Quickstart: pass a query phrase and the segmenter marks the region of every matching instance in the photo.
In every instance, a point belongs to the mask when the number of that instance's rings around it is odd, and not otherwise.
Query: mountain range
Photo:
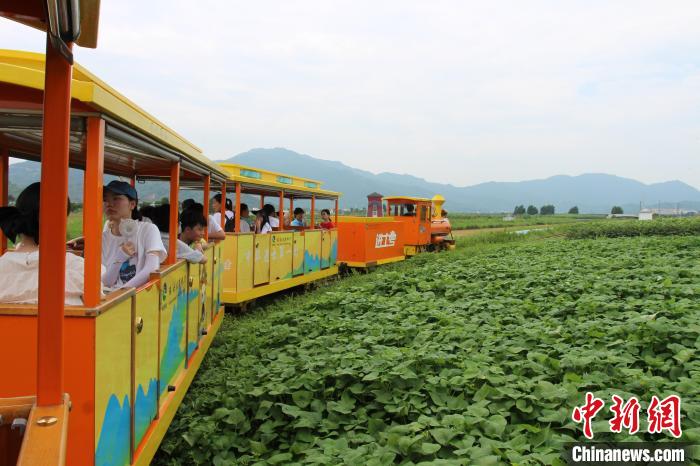
[[[445,207],[448,211],[463,212],[510,212],[519,204],[540,206],[553,203],[557,212],[564,212],[576,205],[581,213],[608,213],[613,205],[622,206],[626,213],[636,213],[640,207],[678,207],[686,209],[700,210],[700,191],[680,181],[645,184],[635,180],[607,174],[585,174],[577,176],[556,175],[545,179],[514,182],[489,182],[463,187],[431,182],[411,175],[390,173],[375,174],[348,166],[340,162],[323,160],[282,148],[267,149],[257,148],[234,156],[224,161],[320,180],[325,188],[343,193],[341,207],[364,207],[367,203],[367,193],[378,192],[384,195],[408,195],[427,198],[440,193],[447,199]],[[17,195],[21,187],[39,179],[39,164],[32,162],[22,162],[10,165],[11,194]],[[169,194],[166,183],[148,183],[136,186],[142,200],[157,200]],[[82,200],[82,171],[71,170],[69,177],[69,192],[73,202]]]

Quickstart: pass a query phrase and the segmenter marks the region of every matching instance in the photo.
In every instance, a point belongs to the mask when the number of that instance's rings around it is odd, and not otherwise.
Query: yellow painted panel
[[[329,230],[323,230],[321,234],[321,268],[325,269],[330,266],[331,246],[331,235]]]
[[[225,269],[224,267],[225,263],[223,253],[224,247],[224,243],[220,242],[216,244],[214,252],[214,266],[213,264],[214,275],[213,295],[214,308],[213,312],[215,316],[220,312],[223,301],[222,297],[223,287],[223,280]],[[231,283],[235,290],[236,279],[235,279],[236,269],[234,265],[236,261],[229,259],[229,269],[232,269],[233,279]],[[237,240],[231,244],[234,244],[233,256],[235,259],[235,244],[237,244]]]
[[[304,234],[296,230],[293,234],[293,275],[296,276],[304,273]]]
[[[321,262],[321,236],[322,232],[318,230],[308,230],[304,232],[305,241],[304,256],[304,273],[306,274],[320,270]]]
[[[187,264],[183,262],[160,279],[161,304],[160,336],[160,372],[159,403],[161,407],[169,385],[173,385],[175,380],[184,369],[185,363],[186,337],[187,309]]]
[[[292,254],[293,244],[293,232],[281,232],[271,234],[270,269],[270,282],[288,279],[292,277],[292,264],[293,258]]]
[[[237,251],[240,237],[236,235],[229,235],[227,234],[225,239],[216,245],[217,253],[222,257],[219,261],[219,265],[221,269],[221,286],[229,292],[235,292],[237,285]]]
[[[237,271],[236,292],[239,292],[251,289],[253,286],[253,261],[254,235],[250,234],[247,234],[238,236],[237,263]]]
[[[103,464],[124,465],[129,464],[131,455],[130,448],[131,401],[131,339],[132,321],[132,299],[128,299],[97,317],[96,322],[95,347],[95,465]]]
[[[201,265],[188,263],[188,294],[187,317],[187,358],[189,359],[192,354],[196,349],[198,345],[200,323],[203,317],[201,313],[200,266]]]
[[[207,260],[206,264],[201,265],[202,271],[203,287],[205,299],[204,303],[206,315],[204,323],[204,328],[207,328],[211,324],[212,319],[214,292],[213,292],[215,284],[214,279],[215,272],[213,268],[214,266],[214,261],[215,253],[214,246],[210,246],[205,252],[205,256]]]
[[[255,234],[254,275],[254,285],[258,285],[270,282],[270,242],[271,234]]]
[[[158,409],[158,337],[159,323],[160,291],[158,286],[154,284],[150,288],[139,291],[135,297],[135,330],[134,339],[135,347],[134,351],[135,375],[133,396],[135,401],[133,418],[135,438],[134,444],[135,448],[139,445],[152,420],[156,417]]]
[[[336,229],[330,230],[331,238],[330,264],[331,268],[337,264],[338,244],[338,230]]]

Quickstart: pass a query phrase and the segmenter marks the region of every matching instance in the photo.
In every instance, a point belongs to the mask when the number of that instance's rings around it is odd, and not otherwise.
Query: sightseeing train
[[[401,260],[420,252],[454,247],[448,220],[442,215],[443,198],[374,197],[365,217],[338,216],[340,193],[323,189],[319,181],[238,165],[212,163],[199,149],[72,60],[71,49],[60,46],[68,33],[53,36],[52,9],[30,8],[43,2],[10,2],[2,14],[47,31],[47,55],[0,50],[0,206],[8,205],[9,158],[41,162],[41,254],[38,267],[39,281],[38,304],[0,304],[0,324],[5,343],[0,355],[0,465],[147,465],[151,461],[220,326],[226,305],[238,305],[285,289],[337,275],[341,267],[370,267]],[[127,180],[136,188],[144,181],[169,182],[170,219],[168,225],[170,255],[144,285],[104,293],[101,280],[102,235],[104,226],[103,187],[105,174]],[[202,195],[205,213],[212,195],[220,192],[232,199],[239,213],[243,196],[259,196],[261,209],[266,200],[276,199],[280,219],[296,205],[309,206],[310,228],[279,227],[267,234],[241,232],[241,220],[236,214],[234,230],[205,248],[206,263],[191,263],[175,258],[179,201],[191,191]],[[83,305],[64,305],[66,211],[56,207],[67,198],[69,167],[82,170],[84,193],[82,217],[84,249],[75,252],[84,259]],[[90,15],[90,2],[82,2],[80,46],[95,46],[97,13]],[[334,213],[332,228],[316,228],[316,210],[326,202]],[[8,251],[8,240],[0,234],[0,254]],[[221,220],[224,227],[226,202],[221,203]]]

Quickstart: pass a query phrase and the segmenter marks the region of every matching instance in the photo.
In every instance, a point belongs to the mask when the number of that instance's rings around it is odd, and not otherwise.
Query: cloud
[[[190,1],[103,2],[99,49],[76,51],[80,62],[206,151],[213,158],[223,158],[253,147],[285,147],[376,172],[383,171],[403,172],[458,185],[587,172],[610,172],[647,182],[680,179],[700,187],[700,169],[696,161],[700,146],[700,5],[695,1],[676,1],[672,8],[656,1],[516,1],[470,2],[438,0],[432,2],[388,0],[255,2],[202,0],[194,9]],[[43,49],[41,35],[5,21],[0,32],[0,43],[18,48]]]

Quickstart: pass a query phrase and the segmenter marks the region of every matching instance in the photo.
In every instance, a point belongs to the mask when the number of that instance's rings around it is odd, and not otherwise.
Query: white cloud
[[[677,178],[700,187],[700,170],[696,161],[700,145],[700,3],[680,0],[671,5],[652,1],[517,1],[465,2],[457,0],[421,1],[315,1],[255,2],[202,0],[193,8],[191,1],[103,2],[99,49],[77,51],[78,61],[205,150],[213,158],[226,157],[253,147],[281,146],[373,171],[405,172],[460,186],[494,179],[507,180],[602,171],[651,182]],[[4,20],[0,35],[2,47],[43,49],[42,35]]]

